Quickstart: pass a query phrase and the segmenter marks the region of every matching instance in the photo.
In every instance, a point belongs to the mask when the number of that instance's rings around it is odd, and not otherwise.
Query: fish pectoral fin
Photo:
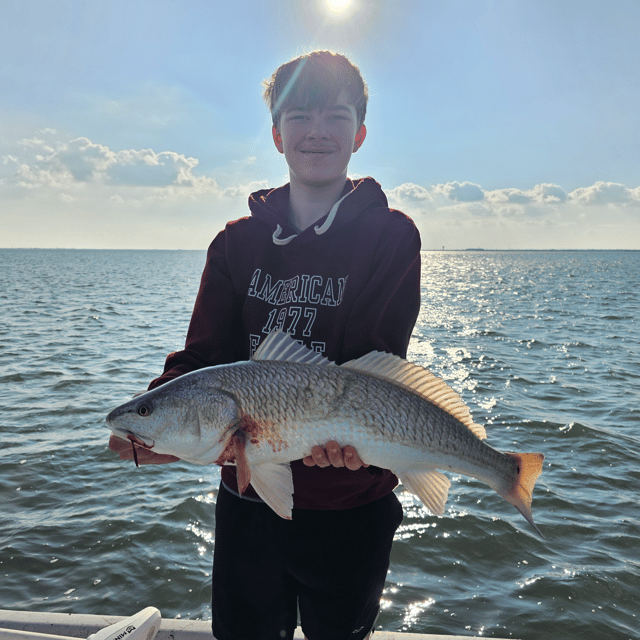
[[[234,434],[232,437],[231,442],[232,449],[234,453],[237,470],[237,475],[238,489],[240,494],[243,494],[246,490],[252,479],[251,467],[246,457],[245,444],[245,440],[243,435]]]
[[[260,498],[280,516],[285,519],[291,519],[293,504],[293,482],[291,470],[289,463],[278,464],[274,463],[266,463],[252,467],[251,484]]]
[[[407,489],[418,497],[429,510],[435,515],[443,516],[449,488],[451,483],[447,477],[441,473],[435,470],[426,470],[413,470],[402,472],[396,472],[396,474]]]

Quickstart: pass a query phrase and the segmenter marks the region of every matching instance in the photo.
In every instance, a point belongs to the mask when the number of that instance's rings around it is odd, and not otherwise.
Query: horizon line
[[[627,248],[506,248],[484,248],[480,247],[459,249],[455,248],[448,249],[449,248],[422,248],[420,253],[436,253],[459,252],[473,253],[492,252],[526,252],[563,251],[567,252],[572,251],[576,252],[583,251],[640,251],[640,248],[635,249]],[[95,247],[0,247],[0,252],[5,250],[28,251],[201,251],[206,252],[207,248],[190,249],[186,248],[149,248]]]

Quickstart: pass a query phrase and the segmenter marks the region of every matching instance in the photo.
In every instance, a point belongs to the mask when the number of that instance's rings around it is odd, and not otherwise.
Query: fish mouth
[[[128,434],[127,439],[136,444],[146,449],[152,450],[155,445],[155,441],[150,439],[150,444],[146,440],[142,439],[137,436],[133,434]]]
[[[145,438],[138,435],[130,431],[116,428],[112,428],[112,432],[115,436],[129,441],[139,446],[149,450],[153,449],[155,445],[155,441],[152,439]]]

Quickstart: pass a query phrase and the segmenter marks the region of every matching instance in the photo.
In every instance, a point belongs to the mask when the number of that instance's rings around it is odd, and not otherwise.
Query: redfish
[[[539,535],[543,537],[533,521],[531,506],[534,484],[542,471],[544,456],[540,453],[502,453],[485,444],[485,427],[474,423],[468,408],[458,394],[442,380],[420,366],[388,353],[374,352],[338,366],[279,331],[266,338],[249,361],[204,368],[182,376],[132,399],[108,414],[107,423],[115,435],[162,454],[170,454],[196,464],[237,464],[239,490],[243,492],[250,483],[258,494],[280,517],[291,518],[293,503],[293,484],[289,462],[310,455],[312,447],[334,440],[342,446],[353,445],[364,463],[393,471],[407,489],[417,496],[433,514],[443,515],[450,483],[442,470],[475,478],[485,483],[518,509]]]

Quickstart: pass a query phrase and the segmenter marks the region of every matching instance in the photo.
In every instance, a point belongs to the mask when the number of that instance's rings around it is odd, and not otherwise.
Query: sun
[[[355,15],[360,8],[359,0],[320,0],[320,5],[323,6],[323,11],[329,21],[334,23],[346,21]]]
[[[353,0],[327,0],[327,7],[331,12],[336,14],[341,13],[347,10],[351,4]]]
[[[362,0],[316,0],[314,2],[316,9],[323,17],[323,22],[325,25],[330,24],[336,25],[340,23],[345,23],[354,17],[362,9]]]

